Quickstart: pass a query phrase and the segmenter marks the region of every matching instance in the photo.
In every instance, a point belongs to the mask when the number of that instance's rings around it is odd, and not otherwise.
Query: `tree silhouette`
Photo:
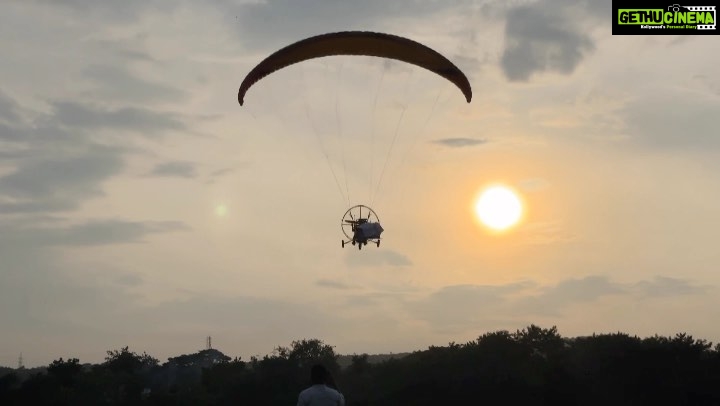
[[[475,340],[462,344],[454,342],[409,353],[401,357],[352,355],[346,368],[341,369],[334,348],[318,339],[304,339],[292,342],[288,347],[278,346],[270,354],[245,361],[227,356],[216,349],[170,357],[163,365],[146,353],[136,354],[126,347],[109,352],[101,365],[81,365],[77,358],[55,360],[45,369],[19,371],[8,368],[0,371],[0,405],[48,404],[57,405],[221,405],[244,404],[283,405],[296,403],[298,392],[309,385],[309,370],[313,364],[321,362],[333,373],[349,405],[429,405],[463,403],[467,404],[620,405],[668,404],[677,405],[720,405],[720,346],[682,333],[669,337],[655,335],[643,339],[619,332],[563,339],[555,326],[548,328],[531,325],[511,333],[503,330],[482,334]]]

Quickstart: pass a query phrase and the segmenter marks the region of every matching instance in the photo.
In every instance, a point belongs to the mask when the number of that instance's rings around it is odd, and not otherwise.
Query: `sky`
[[[206,335],[225,354],[246,359],[305,338],[319,338],[342,354],[403,352],[474,339],[488,331],[521,329],[533,323],[571,337],[620,331],[639,336],[687,334],[720,342],[720,274],[720,209],[720,138],[716,129],[720,103],[719,43],[713,36],[611,36],[610,1],[376,0],[168,1],[87,2],[74,0],[4,1],[0,22],[0,365],[15,366],[21,352],[26,366],[45,365],[58,358],[78,357],[81,362],[101,362],[108,351],[126,347],[161,359],[204,349]],[[342,30],[371,30],[406,36],[440,51],[466,73],[474,90],[470,104],[455,87],[419,67],[369,57],[331,57],[299,64],[263,79],[250,89],[241,108],[236,92],[246,73],[269,53],[307,36]],[[525,204],[524,220],[506,233],[493,233],[479,224],[472,208],[480,190],[498,182],[515,189]],[[380,247],[341,248],[340,220],[349,205],[367,204],[376,211],[385,230]]]

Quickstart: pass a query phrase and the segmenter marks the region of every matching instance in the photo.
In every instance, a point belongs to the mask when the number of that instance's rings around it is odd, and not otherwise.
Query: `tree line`
[[[720,346],[682,333],[669,337],[657,336],[642,338],[622,333],[604,334],[572,338],[563,338],[554,327],[548,329],[531,325],[523,330],[490,332],[464,344],[455,343],[379,359],[374,362],[369,354],[351,355],[347,365],[341,366],[333,347],[316,338],[293,341],[289,347],[276,347],[271,354],[245,361],[238,357],[232,358],[214,348],[170,358],[164,363],[146,353],[138,354],[126,347],[108,352],[104,362],[96,365],[82,364],[76,358],[56,360],[46,367],[30,372],[7,368],[0,369],[0,405],[295,405],[299,392],[310,384],[309,370],[313,364],[322,363],[332,374],[348,405],[419,405],[457,404],[616,405],[720,405]]]

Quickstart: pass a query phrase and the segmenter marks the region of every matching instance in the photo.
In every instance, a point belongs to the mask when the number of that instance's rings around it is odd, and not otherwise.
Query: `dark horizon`
[[[436,404],[444,399],[498,401],[517,405],[531,400],[536,404],[577,404],[592,405],[615,404],[621,401],[631,404],[670,403],[676,405],[713,405],[720,401],[720,346],[680,333],[672,337],[653,336],[642,339],[619,333],[570,338],[563,338],[555,329],[531,325],[521,330],[489,332],[465,344],[452,342],[444,346],[432,346],[425,350],[372,362],[366,353],[353,355],[346,367],[340,364],[332,346],[316,339],[295,340],[287,347],[280,346],[266,356],[245,361],[227,356],[214,348],[171,358],[162,365],[149,354],[133,352],[126,347],[109,352],[102,365],[84,366],[76,359],[56,360],[42,373],[18,376],[16,371],[0,374],[0,400],[5,404],[95,404],[100,401],[116,404],[234,404],[238,402],[272,404],[293,404],[301,390],[309,385],[310,366],[321,364],[331,373],[328,385],[342,392],[348,404],[359,405],[411,404],[415,405]]]

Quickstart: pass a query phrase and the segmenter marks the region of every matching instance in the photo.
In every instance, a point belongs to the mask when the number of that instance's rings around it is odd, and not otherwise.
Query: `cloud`
[[[36,226],[16,227],[11,233],[0,235],[0,242],[5,245],[42,247],[61,246],[94,246],[127,243],[138,243],[143,242],[143,238],[150,234],[178,231],[184,231],[189,229],[184,223],[172,221],[156,222],[127,221],[123,220],[108,220],[104,219],[87,221],[83,223],[65,226],[48,227],[44,226]]]
[[[527,192],[533,192],[542,190],[546,189],[550,186],[550,182],[545,179],[539,178],[528,178],[530,179],[525,179],[519,182],[519,188]]]
[[[467,330],[475,330],[479,324],[493,325],[502,324],[513,324],[521,314],[523,319],[530,316],[562,316],[567,310],[575,308],[579,305],[592,303],[606,297],[622,297],[634,299],[653,297],[681,296],[706,293],[706,288],[695,286],[686,280],[658,277],[652,280],[625,284],[614,282],[605,276],[593,275],[582,278],[570,278],[551,285],[542,286],[530,280],[502,285],[460,285],[444,287],[420,299],[406,302],[407,309],[414,316],[429,323],[435,330],[455,333]]]
[[[88,138],[86,134],[70,131],[68,129],[59,127],[53,116],[33,111],[23,108],[16,102],[10,101],[7,103],[12,103],[12,109],[17,116],[31,116],[32,118],[27,122],[17,120],[7,123],[0,122],[0,141],[4,141],[15,145],[15,147],[21,147],[35,151],[40,150],[56,150],[60,147],[66,150],[73,147],[77,149],[76,144],[80,143],[84,146],[86,146]],[[6,156],[18,157],[22,154],[14,153],[16,154],[6,154]],[[69,145],[67,141],[72,141]]]
[[[373,249],[369,244],[361,253],[352,252],[347,255],[345,259],[348,265],[354,267],[373,267],[385,265],[400,267],[412,265],[412,261],[405,255],[391,250],[379,249]],[[354,248],[352,245],[345,248]],[[366,248],[370,246],[370,250]]]
[[[84,151],[74,155],[55,158],[47,157],[23,163],[10,174],[0,178],[0,190],[11,197],[26,198],[41,198],[55,196],[64,190],[70,193],[80,193],[86,196],[91,196],[99,194],[98,190],[89,185],[117,171],[122,165],[121,160],[113,149],[96,146],[88,151]]]
[[[6,94],[0,90],[0,120],[12,123],[19,121],[20,117],[18,111],[18,106],[16,102]]]
[[[542,0],[510,9],[507,14],[505,37],[505,47],[501,59],[501,67],[509,81],[528,81],[533,74],[548,71],[564,74],[571,74],[579,64],[587,53],[594,50],[594,43],[588,34],[587,25],[577,24],[577,15],[566,9],[568,5],[565,1]],[[597,11],[595,7],[590,11]]]
[[[0,204],[0,213],[53,211],[74,209],[85,199],[104,195],[100,186],[102,182],[120,171],[124,166],[120,150],[103,146],[93,145],[84,150],[73,152],[58,152],[57,156],[42,154],[38,157],[21,161],[11,173],[0,178],[0,196],[7,200]]]
[[[131,273],[125,273],[117,276],[114,279],[115,282],[120,285],[130,287],[135,287],[141,285],[143,282],[143,278],[137,274]]]
[[[185,229],[184,225],[174,222],[136,222],[117,220],[98,220],[68,225],[64,219],[46,216],[0,219],[0,259],[0,317],[9,328],[5,331],[8,344],[21,342],[33,348],[41,348],[41,337],[51,336],[58,341],[69,340],[77,345],[93,347],[108,345],[116,334],[126,330],[123,325],[127,312],[140,302],[141,297],[130,290],[144,283],[138,274],[126,271],[117,271],[106,266],[76,268],[68,263],[65,253],[55,248],[62,246],[80,247],[135,242],[141,242],[147,235]]]
[[[213,178],[219,177],[233,172],[237,169],[233,168],[222,168],[211,172],[209,176]]]
[[[185,229],[182,224],[171,222],[132,222],[117,220],[100,220],[71,225],[57,225],[62,219],[44,216],[0,220],[0,278],[0,317],[8,328],[4,337],[8,345],[23,345],[32,348],[42,348],[42,337],[52,336],[54,340],[71,342],[83,348],[91,348],[101,354],[117,335],[126,330],[128,312],[137,307],[143,298],[132,290],[143,284],[143,280],[137,273],[116,270],[106,266],[77,268],[69,264],[64,252],[54,249],[60,246],[82,247],[133,242],[140,242],[147,235]],[[78,347],[71,352],[83,352]]]
[[[157,63],[157,59],[148,53],[137,49],[137,42],[130,39],[116,39],[112,40],[106,39],[98,39],[90,41],[96,48],[97,52],[104,54],[104,60],[115,60],[122,61],[126,63],[130,61]],[[120,74],[127,74],[134,78],[141,79],[124,71],[120,71]],[[141,35],[137,35],[131,39],[137,39]]]
[[[458,285],[444,287],[421,300],[409,301],[407,305],[409,312],[414,316],[429,323],[436,331],[457,333],[465,329],[476,329],[478,324],[495,322],[505,317],[509,320],[511,316],[501,314],[498,310],[502,308],[508,304],[512,295],[530,288],[532,283],[522,282],[503,285]]]
[[[91,65],[84,70],[84,76],[95,84],[95,89],[85,93],[94,99],[103,98],[110,101],[116,102],[120,101],[125,102],[148,102],[158,100],[167,100],[171,101],[181,99],[186,97],[185,93],[179,89],[157,83],[143,79],[132,73],[126,69],[118,66],[104,65]]]
[[[327,279],[320,279],[316,281],[316,285],[318,286],[342,290],[349,290],[354,288],[353,286],[339,281]]]
[[[431,294],[428,301],[421,305],[421,309],[425,312],[432,311],[431,307],[422,307],[432,304],[441,302],[457,311],[475,311],[479,308],[497,304],[506,301],[509,294],[515,293],[526,289],[532,286],[532,284],[524,283],[514,283],[505,285],[457,285],[445,287]]]
[[[642,147],[651,147],[665,149],[705,150],[720,147],[720,137],[716,136],[717,111],[720,111],[720,98],[710,94],[698,94],[685,89],[669,88],[659,88],[643,91],[641,96],[626,104],[621,113],[626,125],[626,133],[629,137],[630,142]]]
[[[125,107],[114,109],[92,107],[69,101],[52,102],[57,122],[63,125],[84,129],[99,129],[106,128],[136,131],[147,136],[155,132],[174,130],[179,131],[187,129],[177,118],[168,113],[159,113],[148,109],[133,107]]]
[[[481,145],[487,143],[487,140],[467,138],[447,138],[433,141],[433,143],[453,148],[471,147],[472,146]]]
[[[708,95],[720,96],[720,79],[715,79],[703,74],[692,74],[689,80],[688,87],[692,89],[698,90],[699,92],[703,92]]]
[[[137,301],[138,297],[127,290],[128,286],[116,283],[110,283],[102,274],[92,280],[75,277],[72,270],[58,264],[58,257],[48,256],[46,251],[28,250],[22,246],[10,255],[3,255],[3,262],[0,266],[0,317],[13,328],[7,331],[8,342],[13,337],[32,346],[41,345],[39,337],[51,335],[56,339],[70,338],[75,344],[84,338],[77,336],[78,331],[93,335],[102,330],[101,324],[121,321],[115,315]],[[17,255],[18,250],[23,250],[25,255]],[[106,345],[106,343],[85,343],[95,345]]]
[[[610,281],[606,276],[589,276],[588,277],[577,279],[569,279],[559,282],[558,285],[541,288],[539,293],[521,300],[517,303],[518,307],[532,313],[555,315],[559,314],[565,309],[577,304],[592,302],[604,296],[615,295],[626,293],[627,287],[621,285]]]
[[[179,161],[173,161],[159,164],[155,166],[149,175],[152,176],[170,177],[191,178],[196,177],[196,166],[193,162]]]
[[[533,245],[538,245],[557,244],[570,242],[576,239],[577,235],[570,232],[567,228],[556,222],[532,222],[524,225],[522,229],[518,231],[518,235],[517,242],[522,244]]]
[[[360,2],[352,0],[338,0],[330,2],[323,0],[308,0],[301,2],[290,0],[269,0],[262,2],[253,2],[237,6],[238,28],[243,38],[252,39],[243,45],[252,49],[279,46],[298,39],[327,32],[359,29],[360,30],[375,30],[388,20],[409,17],[420,19],[434,13],[471,3],[467,1],[457,1],[452,6],[444,2],[421,0],[398,0],[389,2],[384,0],[367,0]],[[398,34],[402,36],[402,29],[398,29]]]
[[[204,184],[213,184],[219,179],[224,176],[234,172],[243,167],[247,167],[248,164],[242,162],[238,164],[233,168],[221,168],[213,171],[208,174]]]
[[[633,288],[648,297],[682,296],[703,293],[708,290],[708,286],[698,286],[691,283],[690,281],[676,278],[657,276],[651,281],[641,281],[634,285]]]
[[[102,183],[122,172],[125,167],[124,155],[136,150],[126,141],[116,146],[98,144],[96,131],[102,129],[133,130],[146,137],[162,131],[185,130],[184,124],[174,117],[165,114],[137,108],[101,109],[67,101],[53,102],[51,114],[33,111],[24,108],[8,97],[3,97],[0,102],[12,107],[15,116],[33,117],[27,122],[16,120],[10,124],[0,123],[0,140],[7,142],[0,157],[13,168],[0,179],[0,213],[30,213],[68,211],[76,209],[87,199],[103,196]],[[190,175],[188,165],[174,164],[157,168],[161,173]],[[107,137],[102,140],[113,140]]]
[[[147,306],[135,306],[124,319],[132,328],[142,331],[151,327],[155,330],[190,334],[195,334],[199,331],[208,331],[217,330],[219,326],[224,326],[225,335],[256,337],[261,340],[267,340],[268,334],[278,340],[278,344],[300,337],[323,336],[328,334],[345,323],[337,315],[335,311],[324,307],[278,299],[247,296],[236,296],[230,297],[197,295],[186,299],[169,301],[157,305]]]
[[[0,203],[0,214],[29,214],[49,212],[63,212],[72,211],[78,208],[79,206],[78,202],[74,199],[58,197],[54,197],[43,201],[30,201],[10,202]]]
[[[43,6],[49,6],[86,16],[100,17],[117,23],[126,23],[138,19],[147,9],[154,10],[167,15],[171,11],[182,4],[174,1],[162,0],[128,0],[121,3],[109,2],[92,2],[88,3],[81,0],[31,0],[27,3],[34,3]]]
[[[265,298],[242,295],[224,296],[213,293],[184,292],[181,299],[166,300],[159,303],[157,297],[147,297],[135,292],[144,282],[140,275],[104,266],[96,270],[79,270],[58,260],[58,255],[47,255],[55,251],[21,245],[14,250],[0,241],[0,257],[4,258],[0,266],[0,318],[13,327],[6,335],[8,345],[22,344],[22,348],[39,348],[47,335],[61,341],[67,340],[73,343],[71,347],[62,347],[88,361],[94,361],[108,349],[126,345],[138,346],[158,357],[169,356],[187,352],[188,340],[173,340],[179,336],[191,338],[201,332],[212,333],[224,350],[247,352],[252,350],[269,351],[276,345],[288,343],[298,338],[325,337],[346,333],[357,327],[357,322],[331,306],[293,301],[277,298]],[[395,324],[385,321],[387,317],[373,315],[362,325]],[[137,332],[128,343],[128,330]],[[276,342],[267,344],[268,336]],[[8,256],[4,250],[16,252]],[[52,353],[43,357],[58,356]]]
[[[356,308],[359,307],[373,306],[379,303],[376,297],[372,295],[350,295],[346,297],[345,305]]]

